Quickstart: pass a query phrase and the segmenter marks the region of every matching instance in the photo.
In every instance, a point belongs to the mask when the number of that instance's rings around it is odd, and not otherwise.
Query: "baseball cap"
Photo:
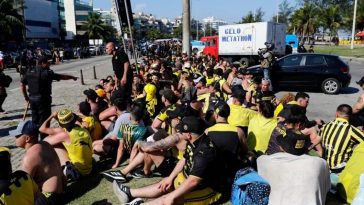
[[[71,123],[75,118],[74,114],[71,110],[67,109],[62,109],[58,112],[57,116],[58,120],[59,123],[63,125]]]
[[[364,85],[364,75],[360,80],[356,82],[357,84],[361,86],[363,83]]]
[[[12,136],[16,137],[23,134],[29,135],[31,136],[38,135],[39,131],[38,130],[38,126],[30,120],[27,121],[19,123],[16,129],[14,130],[9,131],[9,135]]]
[[[285,152],[295,155],[300,155],[305,154],[308,150],[309,144],[308,137],[301,133],[301,132],[291,129],[287,129],[285,134],[277,136],[277,140],[278,144],[282,147]]]
[[[218,101],[215,105],[214,108],[214,112],[218,114],[220,116],[224,118],[227,118],[230,114],[230,108],[228,104],[226,102],[222,101]]]
[[[161,95],[159,96],[164,96],[167,100],[173,104],[177,101],[177,98],[174,93],[171,89],[162,89],[164,90],[160,90],[159,94]]]
[[[201,119],[198,118],[193,116],[187,116],[189,117],[184,117],[180,123],[176,126],[176,129],[183,133],[189,133],[189,132],[197,134],[202,134],[204,130],[202,128],[204,127]]]
[[[96,100],[98,96],[95,90],[91,89],[87,89],[89,90],[84,90],[83,92],[89,99]]]
[[[251,70],[249,69],[244,68],[240,68],[238,72],[240,74],[247,75],[252,74]]]
[[[232,88],[232,94],[231,96],[238,99],[240,102],[244,102],[245,98],[246,92],[242,87],[241,84],[239,85],[234,85]]]
[[[96,89],[95,91],[97,95],[101,98],[107,97],[106,96],[106,92],[102,89]]]

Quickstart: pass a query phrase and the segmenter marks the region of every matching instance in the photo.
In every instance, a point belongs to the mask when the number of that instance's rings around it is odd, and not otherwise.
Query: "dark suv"
[[[341,88],[347,87],[350,83],[351,77],[349,73],[349,66],[338,57],[334,55],[320,54],[303,53],[301,54],[293,54],[285,56],[277,60],[272,67],[271,74],[272,82],[274,88],[297,88],[301,89],[310,88],[320,88],[325,94],[338,94]],[[259,65],[248,68],[253,74],[262,76],[262,70]]]

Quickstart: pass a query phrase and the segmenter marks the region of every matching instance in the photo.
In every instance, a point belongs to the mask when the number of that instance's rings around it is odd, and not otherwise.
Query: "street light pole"
[[[183,52],[187,52],[187,55],[189,55],[191,54],[190,43],[190,0],[183,0]]]
[[[356,18],[357,6],[357,0],[355,0],[354,7],[353,21],[352,30],[351,43],[351,47],[349,48],[354,49],[354,45],[355,31]]]

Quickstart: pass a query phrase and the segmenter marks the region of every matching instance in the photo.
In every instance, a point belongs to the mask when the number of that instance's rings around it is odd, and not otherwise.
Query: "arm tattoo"
[[[144,149],[142,150],[145,150],[151,152],[151,151],[162,150],[166,150],[174,146],[178,143],[180,139],[179,134],[173,134],[175,135],[170,135],[167,137],[158,141],[154,142],[144,142],[139,145]]]

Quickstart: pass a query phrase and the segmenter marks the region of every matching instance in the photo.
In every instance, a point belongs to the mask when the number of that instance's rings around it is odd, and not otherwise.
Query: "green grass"
[[[112,183],[103,178],[99,173],[103,171],[108,169],[113,163],[109,161],[105,163],[98,163],[95,171],[91,175],[86,178],[84,178],[79,181],[74,183],[68,184],[65,197],[64,198],[66,204],[75,205],[103,205],[120,204],[116,196],[113,191],[112,187]],[[135,188],[143,187],[157,182],[162,179],[159,177],[155,177],[151,178],[137,179],[132,179],[127,183],[125,185]],[[342,205],[345,204],[339,201],[336,197],[329,194],[327,197],[326,205]],[[222,205],[232,205],[228,202]],[[125,161],[122,167],[126,165]]]
[[[315,45],[314,48],[315,53],[319,53],[332,54],[340,56],[344,56],[353,57],[363,58],[364,56],[364,46],[362,45],[354,45],[354,50],[350,49],[350,45],[331,46],[327,45]]]

